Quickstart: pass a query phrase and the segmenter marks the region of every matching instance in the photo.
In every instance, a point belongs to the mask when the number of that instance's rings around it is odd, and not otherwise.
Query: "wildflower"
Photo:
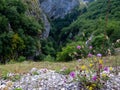
[[[79,59],[77,61],[79,62],[83,59]]]
[[[93,90],[93,86],[92,88],[90,85],[89,90]]]
[[[73,72],[70,72],[70,75],[73,79],[75,76],[75,72],[71,71]]]
[[[102,77],[106,77],[108,75],[106,73],[102,73]]]
[[[99,69],[102,69],[102,64],[99,64]]]
[[[95,81],[97,80],[97,76],[96,75],[92,77],[92,80]]]
[[[84,65],[82,65],[81,68],[82,70],[86,70],[88,68]]]
[[[80,47],[78,44],[77,49],[81,49],[81,45]]]
[[[97,56],[98,57],[102,57],[102,54],[98,53]]]
[[[108,67],[104,67],[104,71],[108,71]]]
[[[92,65],[94,64],[89,64],[90,67],[94,66]]]
[[[94,61],[97,61],[97,58],[94,58]]]
[[[92,54],[90,53],[89,52],[88,57],[92,57]]]
[[[77,52],[73,52],[73,54],[77,56],[78,55]]]
[[[96,87],[96,84],[92,84],[93,87]]]
[[[114,69],[111,67],[109,67],[109,70],[112,71]]]
[[[99,64],[103,64],[103,60],[99,60]]]
[[[92,49],[94,47],[90,46],[89,45],[89,49]]]
[[[83,44],[82,47],[83,48],[84,48]]]

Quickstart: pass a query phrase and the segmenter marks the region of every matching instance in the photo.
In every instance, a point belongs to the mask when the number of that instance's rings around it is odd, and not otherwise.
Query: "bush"
[[[112,44],[107,36],[106,35],[106,38],[104,34],[100,34],[100,35],[95,36],[92,41],[93,42],[91,42],[94,48],[94,52],[95,50],[94,54],[96,54],[100,52],[101,54],[106,55],[107,55],[108,51],[108,48],[111,52],[112,54],[114,50],[113,51],[113,47]]]
[[[50,56],[52,55],[47,55],[44,59],[44,61],[54,61],[56,59],[53,57]]]
[[[17,61],[20,62],[22,62],[26,60],[26,57],[22,56],[20,56]]]
[[[38,55],[34,57],[34,61],[40,61],[44,60],[45,56],[44,54],[39,54],[41,55]]]
[[[57,61],[71,61],[73,59],[78,59],[84,57],[86,57],[88,54],[88,48],[85,44],[84,42],[73,42],[69,44],[67,44],[67,46],[62,48],[62,51],[57,53]],[[79,44],[81,48],[79,50],[77,47]]]

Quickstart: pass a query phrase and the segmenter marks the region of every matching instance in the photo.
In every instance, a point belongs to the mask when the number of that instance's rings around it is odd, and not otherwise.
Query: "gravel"
[[[42,69],[38,70],[37,68],[32,68],[32,69],[29,73],[25,74],[22,75],[18,74],[21,78],[15,81],[13,81],[10,79],[5,80],[1,79],[0,80],[0,90],[80,90],[80,83],[76,82],[72,82],[73,78],[68,75],[64,75],[57,73],[56,72],[52,70]],[[103,90],[120,90],[120,73],[117,75],[115,75],[111,74],[110,78],[105,84],[104,88],[100,89]],[[11,77],[15,76],[16,74],[9,73],[8,76]]]

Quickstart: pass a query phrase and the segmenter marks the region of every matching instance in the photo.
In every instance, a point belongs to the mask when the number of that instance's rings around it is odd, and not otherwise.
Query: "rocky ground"
[[[9,78],[5,80],[4,81],[2,77],[0,80],[0,90],[81,90],[80,84],[76,82],[72,82],[72,78],[68,75],[64,75],[57,73],[56,72],[52,70],[42,69],[39,70],[35,68],[33,68],[29,73],[21,75],[19,74],[14,74],[10,73],[7,75]],[[111,75],[109,80],[105,83],[105,87],[101,90],[120,90],[120,73],[117,75]],[[14,77],[15,78],[17,79],[15,81]],[[20,75],[20,79],[19,77]],[[14,78],[12,78],[13,76]]]

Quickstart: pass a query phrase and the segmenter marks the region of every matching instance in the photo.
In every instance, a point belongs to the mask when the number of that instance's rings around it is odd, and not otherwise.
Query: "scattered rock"
[[[1,78],[0,83],[0,90],[13,90],[17,88],[21,88],[23,90],[80,90],[81,86],[79,81],[79,83],[77,82],[72,82],[71,83],[72,79],[69,75],[64,75],[54,72],[56,71],[46,69],[42,69],[38,70],[37,68],[32,68],[29,73],[25,74],[26,75],[21,75],[21,79],[14,82],[6,80],[2,80]],[[110,79],[105,83],[105,87],[100,90],[120,90],[120,73],[117,75],[110,75]],[[34,74],[34,72],[37,72],[37,74]],[[10,74],[10,76],[13,75],[15,74]]]

